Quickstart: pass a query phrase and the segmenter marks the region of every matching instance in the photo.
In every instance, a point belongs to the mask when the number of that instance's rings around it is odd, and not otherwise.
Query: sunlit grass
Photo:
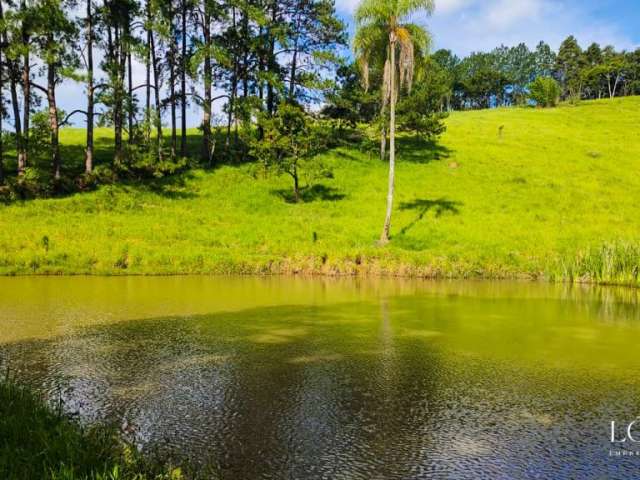
[[[625,98],[546,110],[510,109],[455,113],[447,120],[448,130],[436,148],[402,139],[397,172],[397,191],[391,244],[383,248],[376,246],[384,217],[387,165],[376,158],[375,152],[344,147],[324,156],[335,174],[301,204],[286,203],[281,194],[291,188],[289,177],[262,177],[253,165],[226,165],[212,171],[196,170],[166,181],[159,189],[133,185],[105,186],[96,191],[63,198],[0,206],[0,272],[7,274],[49,273],[134,274],[213,273],[266,273],[381,274],[459,277],[525,277],[638,283],[640,211],[636,204],[640,183],[640,98]],[[61,142],[81,146],[85,133],[77,130],[64,130]]]

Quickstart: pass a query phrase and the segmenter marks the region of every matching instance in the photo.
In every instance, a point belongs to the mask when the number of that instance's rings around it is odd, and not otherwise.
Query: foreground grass
[[[64,198],[0,206],[0,274],[166,274],[189,273],[281,273],[376,274],[455,277],[544,278],[636,284],[640,259],[640,210],[636,204],[640,186],[640,98],[626,98],[547,110],[503,109],[453,114],[448,120],[448,130],[436,147],[402,140],[397,173],[397,192],[391,244],[383,249],[375,245],[383,223],[388,165],[377,159],[374,151],[343,148],[324,156],[324,161],[333,168],[334,178],[306,191],[304,204],[287,203],[291,179],[259,176],[252,165],[224,166],[212,171],[193,171],[153,186],[104,186],[97,191]],[[83,135],[79,130],[64,130],[61,142],[81,144]]]
[[[113,430],[100,426],[84,429],[26,389],[0,379],[0,478],[15,480],[177,480],[184,478],[179,468],[165,468],[143,459],[136,451],[123,444]]]

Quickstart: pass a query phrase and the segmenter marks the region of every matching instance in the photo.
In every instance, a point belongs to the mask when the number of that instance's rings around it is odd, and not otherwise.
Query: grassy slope
[[[397,173],[397,191],[392,243],[383,249],[374,246],[383,222],[387,166],[368,153],[343,149],[326,156],[336,178],[323,182],[328,189],[304,204],[287,204],[276,191],[290,188],[289,178],[254,179],[251,166],[224,166],[213,172],[196,171],[166,184],[162,190],[129,186],[103,187],[98,191],[62,199],[32,201],[0,208],[0,273],[154,273],[293,272],[351,273],[355,272],[458,276],[566,275],[568,270],[602,280],[629,281],[638,262],[636,244],[639,238],[640,210],[636,204],[640,187],[640,98],[627,98],[548,110],[516,109],[455,113],[448,119],[448,129],[436,151],[403,142]],[[602,262],[612,260],[628,262],[609,275],[602,271]],[[618,245],[611,256],[584,253],[606,244]],[[62,142],[82,142],[82,131],[64,130]],[[49,237],[48,251],[42,239]]]

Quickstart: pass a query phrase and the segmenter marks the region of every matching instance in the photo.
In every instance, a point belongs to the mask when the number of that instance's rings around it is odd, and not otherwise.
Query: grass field
[[[256,177],[254,165],[223,166],[211,171],[195,170],[154,185],[103,186],[96,191],[58,199],[36,200],[0,207],[0,274],[167,274],[190,273],[297,273],[413,275],[418,276],[564,279],[637,284],[640,244],[640,98],[625,98],[546,110],[508,109],[455,113],[447,120],[448,129],[436,146],[421,145],[408,139],[401,140],[397,173],[397,191],[391,242],[387,247],[376,246],[384,218],[387,166],[373,152],[342,148],[324,156],[335,175],[306,191],[304,204],[288,203],[284,197],[291,187],[289,177]],[[70,149],[81,151],[83,131],[64,129],[61,140]]]

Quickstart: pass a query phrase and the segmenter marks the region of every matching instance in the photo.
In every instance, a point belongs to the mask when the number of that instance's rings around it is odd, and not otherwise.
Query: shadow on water
[[[0,346],[0,358],[9,363],[19,379],[64,400],[66,409],[86,421],[127,419],[134,440],[147,449],[184,453],[192,460],[213,465],[225,479],[268,478],[450,478],[463,479],[526,478],[532,470],[541,478],[571,479],[558,470],[591,472],[604,478],[637,472],[637,458],[608,459],[605,427],[612,418],[632,419],[640,404],[638,362],[629,346],[637,344],[638,326],[619,329],[585,316],[590,306],[548,298],[522,299],[416,295],[342,304],[258,307],[235,312],[154,318],[86,328],[47,340],[21,341]],[[596,353],[615,364],[592,364]]]
[[[300,191],[300,198],[302,202],[329,201],[334,202],[342,200],[347,196],[335,188],[321,184],[315,184],[311,186],[302,188]],[[278,196],[288,203],[296,203],[296,199],[291,189],[277,189],[271,191],[274,195]]]

